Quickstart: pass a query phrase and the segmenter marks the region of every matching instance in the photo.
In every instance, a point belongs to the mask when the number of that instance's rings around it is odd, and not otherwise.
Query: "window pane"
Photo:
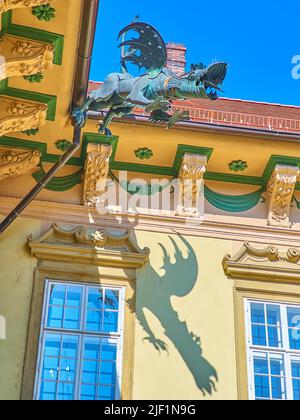
[[[74,384],[72,383],[59,383],[58,386],[58,391],[57,400],[73,400],[74,398]]]
[[[276,327],[268,327],[268,341],[269,341],[268,345],[271,347],[281,347],[282,344],[281,341],[280,337],[281,333],[281,329]]]
[[[103,314],[102,310],[90,310],[87,312],[86,325],[85,327],[86,331],[95,332],[101,332],[102,330],[102,326]]]
[[[251,306],[251,322],[257,324],[265,324],[265,317],[264,308],[264,304],[258,303],[253,303],[252,301]]]
[[[85,360],[83,363],[82,375],[81,382],[87,384],[97,384],[98,380],[98,373],[100,369],[100,361],[92,360]]]
[[[75,329],[76,330],[80,329],[80,309],[78,308],[66,308],[65,310],[63,327],[65,328],[63,329],[71,330]]]
[[[292,368],[292,374],[293,380],[292,378],[293,392],[293,399],[296,400],[300,400],[300,361],[298,362],[292,362],[291,366]]]
[[[45,356],[42,371],[42,379],[45,380],[58,380],[59,360],[58,358],[54,358]]]
[[[256,325],[252,325],[252,344],[255,345],[263,346],[267,346],[266,329],[266,327],[264,326]]]
[[[98,389],[98,399],[101,400],[111,400],[115,399],[115,386],[100,386]]]
[[[40,394],[39,399],[42,400],[55,400],[56,398],[56,391],[57,383],[55,382],[43,382],[42,380]]]
[[[267,305],[267,321],[268,325],[271,325],[280,326],[281,322],[280,321],[280,307],[276,305]]]
[[[254,360],[254,372],[255,394],[255,398],[270,399],[269,376],[268,362],[267,358],[263,358],[255,357]]]
[[[289,336],[290,348],[293,349],[300,350],[300,308],[294,307],[289,307],[287,308],[287,312],[289,331]]]
[[[118,310],[119,308],[119,292],[118,290],[114,290],[106,289],[105,292],[105,299],[104,308],[107,309]]]
[[[278,359],[272,358],[270,358],[271,377],[272,393],[272,398],[275,399],[283,399],[286,397],[285,394],[285,388],[284,367],[284,363],[282,358]]]
[[[58,328],[58,329],[62,328],[64,307],[60,306],[59,307],[53,306],[55,307],[49,307],[47,325],[47,327],[52,328]]]
[[[82,385],[81,390],[81,394],[80,399],[83,400],[96,400],[97,396],[97,388],[96,386],[88,385]]]
[[[93,360],[100,360],[101,358],[100,351],[101,353],[101,339],[99,338],[87,337],[89,338],[85,338],[84,343],[84,352],[83,357],[84,359]]]
[[[89,287],[88,290],[88,306],[87,304],[88,309],[98,310],[103,308],[103,289],[101,288],[93,288]]]
[[[103,331],[106,332],[117,332],[118,330],[118,312],[108,311],[104,311],[104,316]]]
[[[50,292],[49,305],[63,306],[64,304],[65,298],[66,286],[65,285],[57,284],[51,284],[50,287]]]
[[[82,287],[78,286],[68,286],[67,291],[67,293],[66,306],[79,308],[81,306],[82,292]]]
[[[44,352],[45,356],[59,357],[60,353],[61,341],[61,335],[59,334],[53,334],[47,333],[45,337],[45,348]]]

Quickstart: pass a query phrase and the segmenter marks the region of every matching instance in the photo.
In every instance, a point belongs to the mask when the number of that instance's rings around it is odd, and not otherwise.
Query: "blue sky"
[[[300,54],[300,0],[255,0],[240,2],[236,0],[215,0],[211,2],[200,0],[183,1],[179,0],[100,0],[100,6],[90,79],[101,82],[109,72],[119,71],[120,54],[116,38],[120,29],[127,25],[139,13],[141,20],[148,22],[157,28],[166,42],[170,41],[184,43],[187,47],[188,68],[191,63],[202,62],[209,64],[212,60],[220,59],[229,63],[229,71],[224,87],[226,97],[295,105],[300,105],[300,78],[296,81],[292,76],[292,57]]]

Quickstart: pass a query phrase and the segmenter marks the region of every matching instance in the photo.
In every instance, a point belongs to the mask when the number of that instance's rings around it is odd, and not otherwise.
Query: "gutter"
[[[300,133],[296,132],[289,132],[274,131],[262,129],[258,129],[249,127],[237,127],[213,123],[195,122],[188,121],[186,122],[178,122],[175,127],[181,129],[197,131],[223,135],[229,134],[234,135],[248,137],[255,137],[268,138],[269,140],[284,141],[295,143],[300,143]],[[134,115],[131,117],[121,117],[114,121],[115,122],[134,124],[135,123],[143,125],[153,126],[153,122],[150,122],[146,116]],[[98,120],[103,118],[103,113],[95,111],[88,111],[88,117],[93,120]],[[157,127],[165,127],[158,124]]]
[[[84,0],[83,7],[77,57],[77,63],[71,109],[75,106],[80,106],[86,97],[88,88],[90,66],[95,32],[97,16],[98,12],[99,0]],[[35,186],[8,215],[0,224],[0,236],[11,224],[26,208],[47,185],[61,168],[63,168],[70,159],[80,147],[81,132],[81,128],[75,126],[73,134],[73,145],[63,154],[59,160]]]

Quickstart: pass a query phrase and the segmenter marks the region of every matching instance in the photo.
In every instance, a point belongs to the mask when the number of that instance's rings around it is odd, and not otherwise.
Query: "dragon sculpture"
[[[134,21],[120,31],[118,39],[122,38],[119,46],[121,50],[121,72],[109,74],[99,89],[92,91],[82,106],[73,110],[72,115],[73,125],[81,127],[85,125],[88,110],[97,111],[108,110],[102,124],[99,127],[99,132],[111,137],[111,132],[108,127],[113,118],[132,114],[135,107],[144,108],[146,113],[150,114],[149,119],[154,122],[166,122],[170,128],[177,122],[188,118],[188,113],[184,111],[171,114],[169,112],[172,100],[182,100],[196,98],[206,98],[215,101],[218,97],[217,91],[219,91],[227,73],[227,64],[223,62],[217,62],[207,67],[202,64],[192,65],[188,73],[178,76],[166,68],[167,52],[165,43],[158,31],[152,26],[146,23]],[[130,76],[127,66],[128,62],[136,65],[140,70],[144,68],[145,73],[137,77]],[[127,34],[133,31],[139,34],[138,38],[133,38],[126,40]]]

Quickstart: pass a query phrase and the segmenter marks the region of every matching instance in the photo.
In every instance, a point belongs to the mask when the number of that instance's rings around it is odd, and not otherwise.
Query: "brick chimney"
[[[179,76],[185,73],[186,61],[186,47],[182,44],[172,43],[168,43],[166,44],[167,52],[167,63],[166,67],[174,73]]]

